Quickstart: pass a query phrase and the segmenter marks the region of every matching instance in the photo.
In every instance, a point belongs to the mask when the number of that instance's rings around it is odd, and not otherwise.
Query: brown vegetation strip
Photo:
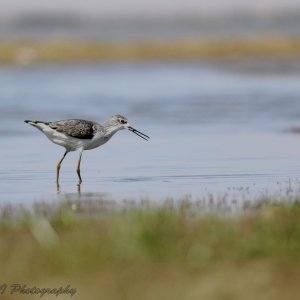
[[[275,56],[276,57],[292,57],[299,56],[300,50],[300,40],[275,39],[251,40],[239,40],[197,41],[191,40],[177,41],[114,43],[88,42],[82,42],[46,41],[24,42],[0,42],[0,63],[9,63],[24,64],[50,62],[65,63],[99,61],[157,60],[174,59],[217,59],[242,57],[246,56],[263,57]]]

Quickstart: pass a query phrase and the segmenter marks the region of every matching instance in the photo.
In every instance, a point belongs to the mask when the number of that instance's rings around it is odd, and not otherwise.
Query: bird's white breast
[[[94,135],[93,139],[89,140],[89,143],[84,146],[84,150],[90,150],[98,147],[106,143],[110,138],[111,137],[105,137],[102,133],[98,132]]]

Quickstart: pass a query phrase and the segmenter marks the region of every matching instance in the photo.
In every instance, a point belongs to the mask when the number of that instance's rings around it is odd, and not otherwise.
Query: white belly
[[[85,148],[87,144],[89,144],[91,140],[89,139],[79,139],[71,137],[61,133],[56,132],[51,134],[46,134],[47,137],[54,143],[64,147],[69,151],[74,151]]]

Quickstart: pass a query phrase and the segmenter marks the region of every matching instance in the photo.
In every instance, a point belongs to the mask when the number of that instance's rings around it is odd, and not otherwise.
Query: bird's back
[[[62,133],[68,136],[79,139],[92,139],[96,132],[99,125],[95,122],[79,119],[69,119],[65,120],[50,122],[38,121],[26,120],[25,122],[37,128],[45,133],[49,130],[53,130],[57,132]]]
[[[79,119],[68,119],[70,120],[66,120],[51,122],[49,123],[49,127],[59,132],[75,138],[82,139],[92,139],[94,136],[97,129],[97,123],[90,121]]]

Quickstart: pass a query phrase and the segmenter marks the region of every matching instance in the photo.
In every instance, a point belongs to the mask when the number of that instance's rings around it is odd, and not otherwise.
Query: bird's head
[[[150,138],[150,137],[137,130],[130,125],[126,117],[125,117],[121,115],[113,115],[109,121],[109,126],[115,130],[113,131],[117,131],[121,130],[126,129],[134,133],[140,137],[148,141]]]

